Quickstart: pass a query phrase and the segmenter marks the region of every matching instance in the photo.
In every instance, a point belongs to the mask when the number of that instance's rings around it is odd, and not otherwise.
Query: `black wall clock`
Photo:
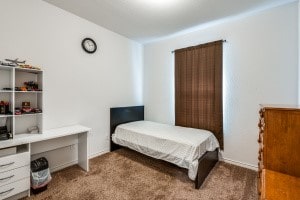
[[[96,43],[93,39],[89,38],[85,38],[84,40],[83,38],[81,45],[85,52],[86,50],[86,52],[91,54],[95,52],[96,52],[97,48],[97,44]]]

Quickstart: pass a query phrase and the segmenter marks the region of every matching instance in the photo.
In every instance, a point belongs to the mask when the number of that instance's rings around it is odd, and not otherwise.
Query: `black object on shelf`
[[[1,126],[0,129],[0,140],[8,140],[10,138],[10,134],[8,133],[7,126]]]
[[[9,114],[10,110],[9,112],[9,105],[10,103],[9,102],[1,101],[0,102],[0,114]]]
[[[5,109],[6,111],[5,105],[2,105],[0,102],[0,114],[5,114]]]
[[[47,188],[48,183],[51,181],[51,177],[48,162],[47,160],[44,156],[33,161],[31,161],[31,190],[33,194],[37,194],[46,190]]]

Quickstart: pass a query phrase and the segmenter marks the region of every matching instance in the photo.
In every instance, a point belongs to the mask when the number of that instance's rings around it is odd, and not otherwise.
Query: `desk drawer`
[[[30,177],[23,179],[16,182],[11,183],[0,187],[0,200],[10,197],[14,195],[25,191],[30,189]]]
[[[2,157],[0,159],[0,173],[3,172],[7,171],[20,167],[25,166],[30,164],[30,156],[29,152],[23,152],[25,153],[20,153],[8,156]]]
[[[7,184],[20,180],[26,178],[30,177],[30,166],[28,165],[23,167],[22,167],[12,170],[0,173],[0,187]]]

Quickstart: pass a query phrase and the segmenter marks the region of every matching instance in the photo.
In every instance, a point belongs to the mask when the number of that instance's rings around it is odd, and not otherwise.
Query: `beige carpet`
[[[165,162],[156,160],[127,149],[121,149],[114,152],[108,153],[90,160],[90,172],[86,173],[77,166],[73,166],[53,174],[53,180],[48,186],[48,190],[38,195],[32,195],[29,199],[53,200],[66,199],[91,200],[96,199],[111,200],[144,200],[148,199],[155,200],[163,199],[172,200],[180,199],[222,200],[246,200],[257,199],[256,186],[256,172],[254,171],[235,166],[221,162],[217,164],[199,190],[194,189],[194,183],[188,179],[187,171]]]

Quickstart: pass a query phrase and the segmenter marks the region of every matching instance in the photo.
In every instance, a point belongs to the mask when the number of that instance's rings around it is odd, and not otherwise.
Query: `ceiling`
[[[297,0],[43,0],[56,6],[92,22],[140,43],[144,43],[179,32],[184,30],[220,19],[267,8],[295,1]]]

